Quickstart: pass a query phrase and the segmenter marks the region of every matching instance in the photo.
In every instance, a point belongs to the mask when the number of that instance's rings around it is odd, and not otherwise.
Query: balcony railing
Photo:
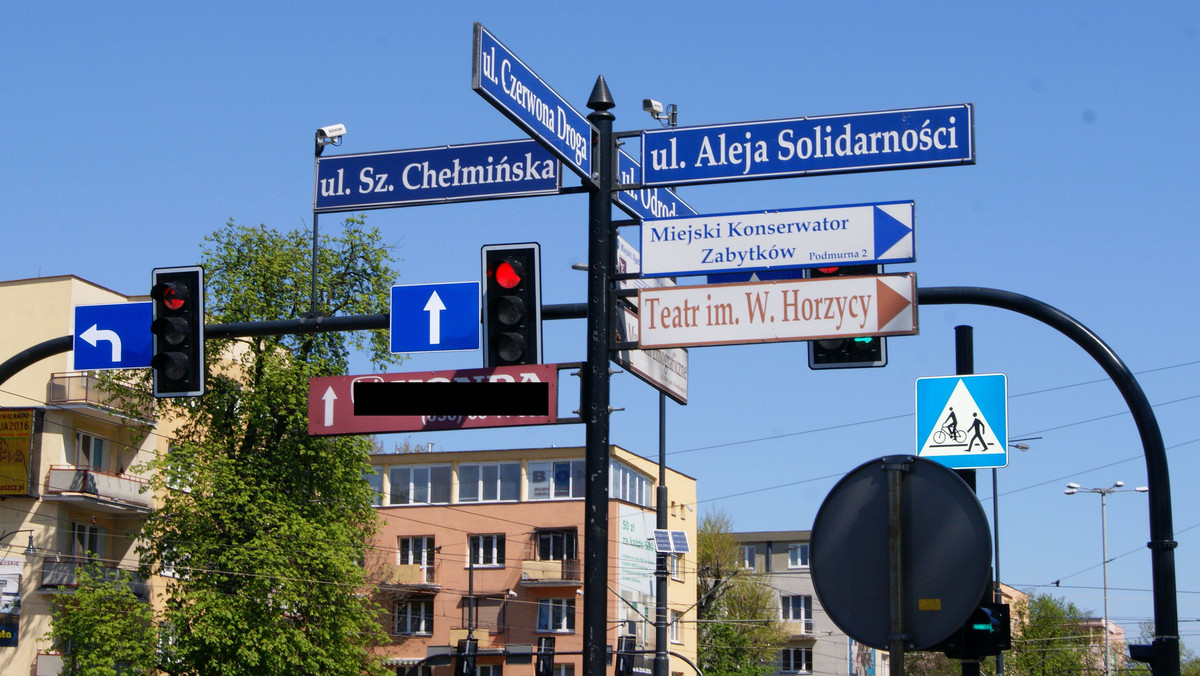
[[[434,567],[416,564],[391,564],[383,566],[381,583],[386,585],[401,586],[427,585],[434,583]]]
[[[46,498],[51,499],[75,499],[92,503],[107,503],[114,509],[131,508],[140,511],[148,510],[151,505],[151,495],[141,490],[148,485],[145,480],[125,474],[113,475],[93,469],[70,466],[50,466],[46,483]]]
[[[89,564],[87,559],[71,557],[53,561],[49,560],[43,563],[40,586],[44,591],[67,590],[72,590],[78,587],[78,572],[80,567]],[[149,600],[149,587],[146,581],[135,572],[108,567],[101,567],[101,571],[105,580],[120,580],[123,574],[130,574],[129,589],[141,600]]]
[[[85,404],[111,411],[123,410],[132,403],[135,416],[140,420],[150,422],[156,420],[154,405],[152,401],[139,402],[132,396],[132,392],[125,394],[119,386],[102,386],[99,378],[90,372],[78,372],[58,373],[52,374],[49,383],[48,402],[55,404]]]
[[[564,560],[526,560],[521,562],[521,582],[526,583],[540,583],[544,584],[561,583],[582,583],[580,559],[566,559]]]

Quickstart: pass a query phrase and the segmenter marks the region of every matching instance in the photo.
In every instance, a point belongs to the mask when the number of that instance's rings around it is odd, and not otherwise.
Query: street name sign
[[[966,164],[975,163],[972,104],[956,105],[715,125],[643,130],[641,162],[644,186],[666,186],[852,172]]]
[[[891,275],[785,280],[751,283],[675,287],[639,290],[639,346],[649,348],[717,345],[895,335],[912,335],[918,332],[916,305],[916,278],[914,273]]]
[[[954,469],[974,469],[1006,467],[1008,462],[1007,409],[1007,380],[1005,374],[974,374],[920,378],[916,382],[916,439],[917,455]]]
[[[622,190],[614,192],[614,199],[617,206],[633,217],[644,221],[649,219],[696,215],[697,212],[668,188],[650,188],[648,189]],[[623,150],[618,149],[617,160],[618,182],[623,185],[641,184],[641,167],[635,159]]]
[[[473,36],[472,89],[479,94],[558,157],[569,167],[587,181],[594,182],[592,174],[592,139],[595,131],[591,123],[548,85],[530,68],[480,24],[475,22]]]
[[[641,229],[642,274],[646,276],[703,274],[736,271],[910,262],[914,260],[914,202],[908,201],[799,209],[783,211],[756,211],[643,221]]]
[[[314,212],[319,213],[558,194],[561,188],[561,163],[539,143],[530,138],[511,141],[318,157],[314,190]]]
[[[153,354],[153,337],[151,332],[152,302],[136,302],[98,305],[74,306],[73,354],[73,365],[75,370],[100,370],[150,367]]]
[[[314,436],[430,431],[549,424],[557,422],[557,364],[537,364],[488,368],[313,378],[309,382],[308,405],[308,433]],[[473,415],[469,414],[407,415],[355,415],[355,383],[502,383],[546,383],[546,415]]]
[[[480,348],[480,283],[475,281],[433,284],[396,285],[391,288],[390,334],[390,348],[393,353],[476,350]]]
[[[686,406],[688,394],[688,351],[682,348],[669,348],[665,349],[630,349],[616,350],[613,354],[613,361],[679,403]],[[629,308],[623,305],[620,307],[621,319],[614,327],[619,342],[639,342],[639,325],[638,316]]]

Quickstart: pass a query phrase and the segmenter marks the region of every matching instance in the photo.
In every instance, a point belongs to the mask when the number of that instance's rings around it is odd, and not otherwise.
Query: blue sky
[[[917,262],[890,268],[916,272],[919,286],[983,286],[1024,293],[1064,310],[1098,333],[1138,376],[1163,429],[1172,475],[1181,630],[1186,644],[1200,645],[1200,504],[1191,490],[1200,475],[1197,333],[1195,248],[1200,62],[1200,6],[1190,2],[1112,3],[659,2],[655,3],[293,3],[27,3],[8,6],[0,32],[6,160],[0,167],[0,274],[5,280],[71,273],[127,294],[146,293],[152,267],[197,263],[203,236],[227,220],[290,229],[311,227],[313,132],[319,126],[342,122],[349,130],[337,154],[516,139],[523,133],[470,89],[471,24],[478,20],[580,111],[601,73],[614,94],[617,130],[657,127],[639,106],[644,97],[678,105],[681,126],[966,103],[975,104],[976,165],[688,187],[680,194],[702,214],[915,200]],[[882,369],[812,372],[802,343],[692,349],[689,405],[668,407],[668,461],[699,481],[700,509],[724,508],[742,530],[806,529],[835,480],[872,457],[912,452],[914,380],[954,372],[953,326],[975,326],[975,371],[1008,374],[1010,436],[1041,436],[998,473],[1003,579],[1019,588],[1063,596],[1098,615],[1102,606],[1099,498],[1061,493],[1068,480],[1088,486],[1146,483],[1139,441],[1127,408],[1100,368],[1071,342],[1043,325],[1002,310],[933,305],[919,310],[920,335],[889,340],[890,364]],[[514,241],[540,241],[547,303],[583,302],[586,276],[569,268],[587,260],[586,197],[569,195],[370,212],[368,218],[396,248],[401,284],[477,280],[481,245]],[[1132,633],[1151,612],[1146,497],[1132,492],[1108,500],[1110,613]],[[614,382],[612,442],[650,456],[657,452],[657,393],[630,375]],[[414,436],[444,449],[583,444],[582,426]],[[587,349],[581,320],[547,323],[546,361],[580,361]],[[479,366],[479,353],[415,355],[405,371]],[[990,474],[983,473],[979,493],[991,516]]]

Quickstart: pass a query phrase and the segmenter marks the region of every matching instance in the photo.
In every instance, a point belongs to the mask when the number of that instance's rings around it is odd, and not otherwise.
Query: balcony
[[[132,390],[120,386],[102,385],[98,377],[89,372],[52,373],[49,383],[47,402],[63,406],[85,406],[97,408],[124,417],[129,413],[126,409],[132,408],[134,421],[150,425],[156,418],[153,401],[140,400],[135,397]]]
[[[380,583],[382,587],[397,590],[402,590],[414,592],[435,592],[440,590],[440,585],[434,583],[434,567],[416,564],[391,564],[383,566]]]
[[[145,480],[125,474],[114,475],[87,468],[71,466],[50,466],[46,482],[44,500],[74,503],[107,513],[149,513],[151,506],[151,496],[143,490],[148,484]]]
[[[88,563],[87,559],[70,557],[55,561],[49,559],[43,564],[39,591],[50,593],[71,591],[78,587],[78,569]],[[106,580],[120,580],[123,573],[131,575],[129,582],[129,588],[139,600],[149,601],[149,587],[146,581],[135,572],[107,567],[100,568]]]
[[[811,638],[814,634],[814,621],[811,619],[784,619],[784,628],[787,634],[790,639],[805,638]]]
[[[521,562],[521,576],[520,585],[528,587],[582,587],[581,565],[579,559],[565,559],[563,560],[526,560]]]

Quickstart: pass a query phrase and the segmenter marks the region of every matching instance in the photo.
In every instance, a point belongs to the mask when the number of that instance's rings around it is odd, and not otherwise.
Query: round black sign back
[[[899,470],[901,478],[902,613],[906,650],[922,650],[943,641],[964,624],[980,601],[990,581],[991,546],[988,523],[977,498],[966,483],[951,470],[938,463],[918,457],[901,455],[882,458],[865,463],[842,478],[827,496],[817,514],[811,533],[811,572],[816,593],[830,618],[850,637],[873,648],[885,650],[889,648],[890,622],[888,512],[889,473]]]

